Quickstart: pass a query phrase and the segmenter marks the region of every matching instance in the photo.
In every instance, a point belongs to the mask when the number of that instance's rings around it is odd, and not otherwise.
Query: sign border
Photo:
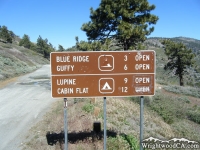
[[[82,76],[93,75],[91,76],[100,75],[119,75],[136,74],[142,75],[147,74],[153,74],[154,76],[154,94],[152,95],[139,95],[141,94],[135,95],[118,96],[109,96],[106,94],[105,94],[101,96],[81,96],[67,97],[70,98],[86,98],[103,97],[129,97],[146,96],[155,96],[156,86],[156,51],[154,50],[128,50],[126,51],[71,51],[55,52],[51,52],[50,55],[50,65],[51,81],[52,81],[52,77],[55,76]],[[58,54],[65,53],[124,53],[127,52],[153,52],[154,54],[154,72],[152,73],[118,73],[102,74],[104,73],[100,74],[68,74],[52,75],[52,71],[51,68],[52,70],[51,61],[51,55],[54,53],[60,53]],[[65,97],[53,97],[52,86],[52,82],[51,83],[51,97],[54,98],[67,98]],[[98,66],[99,68],[99,65]]]

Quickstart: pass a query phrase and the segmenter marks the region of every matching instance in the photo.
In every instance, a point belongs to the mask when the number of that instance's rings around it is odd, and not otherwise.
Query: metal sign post
[[[106,133],[107,135],[106,130],[107,130],[106,127],[106,97],[104,97],[104,150],[106,150],[106,137],[107,139]]]
[[[65,140],[64,145],[64,150],[68,150],[68,135],[67,137],[68,134],[67,127],[68,129],[67,124],[67,98],[64,98],[64,136]]]
[[[140,98],[140,150],[143,150],[142,144],[143,136],[143,114],[144,106],[143,102],[144,98],[142,95]]]

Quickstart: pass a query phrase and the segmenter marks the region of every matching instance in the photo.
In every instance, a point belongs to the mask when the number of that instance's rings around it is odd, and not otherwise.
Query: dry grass
[[[139,123],[140,109],[138,104],[124,98],[107,98],[107,130],[117,131],[119,136],[121,132],[122,133],[132,135],[136,137],[139,142]],[[24,144],[24,149],[38,149],[61,150],[59,144],[52,146],[47,145],[46,135],[47,131],[53,131],[59,134],[63,129],[64,122],[63,121],[63,100],[57,100],[53,105],[51,111],[44,116],[43,120],[31,129],[27,138],[28,139]],[[103,98],[96,98],[96,102],[94,104],[94,112],[88,113],[84,112],[81,108],[88,103],[90,103],[90,101],[86,99],[82,101],[75,104],[73,99],[69,99],[68,106],[68,133],[76,133],[84,131],[92,131],[93,127],[93,122],[97,121],[101,122],[101,127],[103,128]],[[174,137],[174,132],[172,128],[167,124],[155,113],[151,113],[145,109],[144,112],[144,137],[154,136],[160,138],[167,138]],[[91,142],[91,138],[90,140],[78,141],[74,143],[69,143],[68,147],[70,150],[89,149],[87,150],[99,149],[103,149],[103,140],[99,141]],[[119,140],[122,138],[112,139],[114,138],[108,138],[108,148],[112,146],[112,141],[117,143],[122,146],[124,144],[126,145],[123,140]]]
[[[131,135],[135,137],[139,142],[140,118],[140,106],[138,103],[131,100],[127,98],[107,98],[107,107],[106,111],[107,117],[107,130],[114,131],[118,134],[116,138],[108,137],[107,148],[110,149],[114,148],[119,149],[124,149],[121,147],[127,147],[128,143],[121,138],[121,134]],[[185,119],[177,120],[170,125],[165,122],[157,113],[152,111],[145,105],[144,110],[144,138],[153,137],[165,140],[170,139],[176,137],[184,137],[191,140],[200,140],[198,133],[200,132],[200,125]],[[80,99],[82,100],[69,99],[68,104],[68,134],[73,133],[77,134],[81,132],[87,131],[89,132],[93,130],[93,123],[98,120],[101,124],[101,128],[103,131],[103,98],[97,98],[95,99]],[[47,145],[47,141],[45,136],[48,131],[53,131],[59,134],[63,129],[64,122],[63,121],[63,100],[58,100],[53,105],[51,111],[45,115],[43,120],[33,127],[29,133],[28,139],[24,145],[24,149],[40,149],[59,150],[61,149],[59,144],[52,146]],[[83,150],[81,149],[94,150],[103,149],[103,140],[92,142],[91,138],[80,140],[73,143],[68,143],[68,148],[71,150]],[[92,106],[93,108],[88,111],[83,110],[84,106]],[[154,98],[149,98],[150,102]],[[135,98],[139,100],[139,97]]]
[[[121,132],[121,133],[132,134],[139,140],[140,112],[140,105],[124,98],[108,98],[107,101],[107,116],[108,120],[107,122],[108,128],[113,129],[115,129]],[[166,123],[162,120],[162,118],[155,113],[149,112],[145,107],[144,112],[144,138],[152,135],[157,135],[157,137],[161,138],[166,137],[164,138],[169,138],[174,136],[174,132],[172,128]],[[103,106],[103,101],[99,99],[97,101],[102,108]]]
[[[54,132],[59,133],[64,130],[63,129],[64,123],[63,100],[56,100],[58,101],[53,104],[51,111],[46,114],[41,122],[37,123],[36,126],[32,127],[27,137],[28,140],[24,142],[23,149],[28,149],[32,150],[39,149],[59,150],[61,149],[59,145],[60,144],[58,144],[54,146],[49,146],[47,143],[46,137],[46,133],[49,131],[53,131]],[[93,115],[88,115],[81,109],[83,106],[85,102],[81,102],[74,104],[74,100],[72,99],[68,99],[68,133],[72,133],[76,132],[77,133],[83,131],[91,131],[93,127],[92,116]],[[96,148],[101,147],[101,148],[98,149],[102,149],[101,145],[102,145],[102,141],[97,142],[94,144],[89,143],[86,141],[81,142],[77,141],[76,144],[70,143],[68,144],[70,150],[82,149],[86,149],[93,150],[95,146]]]

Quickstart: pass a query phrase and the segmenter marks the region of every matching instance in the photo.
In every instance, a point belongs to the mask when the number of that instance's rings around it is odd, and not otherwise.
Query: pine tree
[[[37,40],[37,44],[39,51],[39,52],[43,54],[44,58],[49,58],[50,57],[50,53],[54,50],[52,49],[51,49],[48,43],[48,39],[46,38],[47,39],[42,39],[42,38],[40,35]]]
[[[59,45],[58,47],[58,51],[63,52],[61,51],[65,51],[65,50],[62,45]]]
[[[30,39],[28,35],[24,34],[23,38],[20,40],[19,45],[20,46],[24,46],[26,48],[30,49],[31,45]]]
[[[39,36],[37,40],[37,42],[38,52],[44,54],[44,50],[45,46],[44,41],[40,35]]]
[[[38,47],[37,46],[37,45],[31,42],[30,45],[30,49],[37,52]]]
[[[11,31],[8,31],[11,37],[11,38],[15,38],[15,36],[16,36],[14,32],[10,30]]]
[[[79,40],[78,36],[75,37],[76,43],[76,49],[79,50]]]
[[[2,26],[0,29],[0,38],[4,40],[4,42],[12,43],[12,39],[11,35],[10,35],[8,30],[6,26]]]
[[[91,44],[85,41],[80,41],[76,47],[77,48],[79,48],[76,50],[83,51],[91,51]]]
[[[114,38],[118,40],[120,45],[122,45],[124,50],[128,50],[131,46],[136,48],[137,43],[145,41],[147,35],[150,35],[154,31],[154,27],[149,27],[149,25],[156,24],[158,17],[149,13],[155,9],[155,5],[149,5],[148,0],[102,0],[99,6],[96,10],[90,9],[90,17],[91,21],[82,25],[81,29],[86,32],[89,41],[97,40],[104,43],[106,39]]]
[[[179,77],[180,86],[184,86],[184,79],[183,77],[187,71],[186,68],[191,66],[194,65],[194,59],[195,55],[193,54],[191,49],[188,49],[182,42],[176,43],[170,40],[164,40],[161,42],[164,46],[165,53],[168,57],[169,62],[165,65],[164,69],[166,70],[168,69],[173,70],[175,71],[175,75]]]

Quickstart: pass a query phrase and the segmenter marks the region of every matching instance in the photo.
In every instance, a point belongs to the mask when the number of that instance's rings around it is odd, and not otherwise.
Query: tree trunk
[[[125,38],[124,43],[124,51],[127,51],[128,49],[127,40]]]
[[[180,86],[184,86],[183,77],[183,68],[181,66],[182,62],[181,61],[180,56],[178,56],[178,63],[177,61],[178,65],[178,69],[180,82]]]
[[[183,75],[181,73],[179,76],[180,82],[180,86],[184,86],[183,77]]]

